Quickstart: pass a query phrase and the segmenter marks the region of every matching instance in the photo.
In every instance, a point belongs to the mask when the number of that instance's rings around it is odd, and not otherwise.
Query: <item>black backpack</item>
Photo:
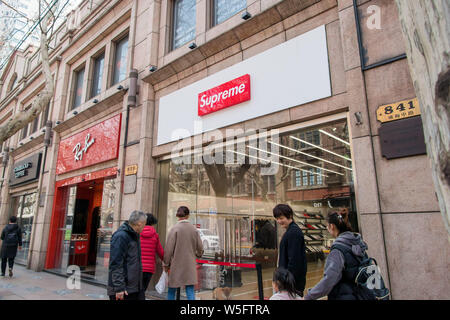
[[[17,232],[19,231],[16,228],[15,230],[8,232],[5,237],[5,242],[6,246],[15,246],[17,245],[19,241]]]
[[[386,287],[379,268],[375,259],[370,257],[365,252],[363,258],[355,256],[350,248],[337,244],[333,244],[331,249],[337,249],[343,253],[346,262],[345,265],[344,274],[352,274],[353,280],[352,278],[353,293],[357,300],[390,300],[390,293],[388,288]],[[358,265],[354,266],[352,271],[349,272],[347,263],[350,259],[358,262]]]

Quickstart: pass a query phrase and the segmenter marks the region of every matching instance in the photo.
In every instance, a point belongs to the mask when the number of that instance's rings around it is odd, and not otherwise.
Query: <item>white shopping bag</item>
[[[160,294],[162,294],[163,293],[165,289],[168,284],[168,276],[167,272],[163,271],[163,272],[158,282],[155,286],[156,291]]]

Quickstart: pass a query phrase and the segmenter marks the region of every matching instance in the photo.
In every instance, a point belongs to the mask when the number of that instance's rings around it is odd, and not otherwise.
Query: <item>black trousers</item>
[[[5,275],[7,263],[9,264],[9,269],[12,269],[14,264],[14,259],[16,258],[2,258],[1,267],[1,273]]]
[[[153,274],[149,272],[143,272],[143,290],[144,294],[147,289],[150,282]]]

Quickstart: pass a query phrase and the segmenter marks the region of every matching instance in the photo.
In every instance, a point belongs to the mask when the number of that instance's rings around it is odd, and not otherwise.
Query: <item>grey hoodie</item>
[[[304,300],[314,300],[328,295],[336,284],[338,284],[342,277],[342,272],[343,272],[345,263],[344,256],[339,250],[333,249],[329,254],[325,266],[323,279],[314,287],[308,290],[308,293],[305,295]],[[344,232],[337,237],[334,243],[342,245],[352,249],[354,255],[362,257],[367,249],[367,244],[364,242],[359,234],[351,232]]]

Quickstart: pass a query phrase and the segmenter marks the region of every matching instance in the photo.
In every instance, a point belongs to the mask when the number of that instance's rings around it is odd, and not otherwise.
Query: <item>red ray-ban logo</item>
[[[249,73],[245,75],[213,88],[203,92],[198,95],[198,115],[201,116],[218,111],[225,108],[250,100],[250,78]]]

